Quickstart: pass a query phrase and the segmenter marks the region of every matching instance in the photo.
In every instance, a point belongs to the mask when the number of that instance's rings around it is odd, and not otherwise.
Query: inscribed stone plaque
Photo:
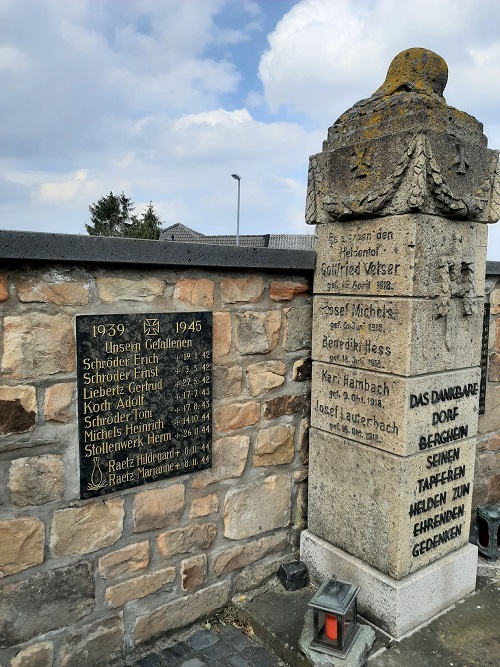
[[[401,457],[311,428],[310,432],[309,505],[309,531],[394,578],[400,579],[467,543],[469,534],[474,466],[475,443],[473,438],[435,448],[410,457]]]
[[[316,250],[318,258],[314,282],[314,294],[349,294],[369,296],[410,296],[435,297],[440,295],[443,283],[443,267],[448,275],[452,295],[462,295],[466,292],[473,296],[483,296],[485,279],[485,250],[487,243],[487,226],[482,224],[454,221],[451,225],[449,219],[421,214],[411,215],[406,214],[375,219],[351,221],[347,224],[340,222],[318,225]]]
[[[311,425],[324,431],[400,455],[405,456],[477,435],[478,417],[478,401],[480,385],[480,368],[407,378],[355,369],[314,361],[312,377]]]
[[[472,300],[472,314],[465,314],[463,299],[450,299],[447,305],[449,311],[446,316],[438,316],[438,301],[419,299],[407,299],[371,298],[350,296],[315,296],[313,303],[313,330],[312,353],[313,359],[349,366],[408,376],[478,366],[480,362],[479,350],[475,342],[481,334],[483,319],[480,299]]]
[[[78,408],[80,455],[80,492],[82,498],[88,498],[211,467],[212,407],[211,399],[212,369],[212,314],[208,312],[187,313],[84,315],[76,317]]]

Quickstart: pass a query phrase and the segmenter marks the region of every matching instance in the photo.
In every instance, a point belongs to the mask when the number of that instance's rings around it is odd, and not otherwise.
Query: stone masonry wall
[[[134,267],[105,268],[99,265],[72,265],[25,262],[2,266],[0,277],[0,665],[12,667],[70,667],[109,664],[114,657],[173,628],[184,626],[226,604],[234,593],[258,586],[277,569],[280,562],[291,558],[305,522],[311,314],[310,286],[306,277],[237,270],[226,271]],[[88,501],[79,500],[76,408],[74,314],[192,311],[214,311],[213,426],[213,468]]]
[[[479,432],[476,450],[476,464],[474,485],[473,508],[485,503],[500,503],[500,278],[496,276],[487,276],[487,284],[489,291],[490,314],[488,352],[488,378],[486,396],[485,414],[479,417]]]

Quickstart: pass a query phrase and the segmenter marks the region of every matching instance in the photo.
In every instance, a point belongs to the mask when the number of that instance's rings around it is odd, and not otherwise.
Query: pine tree
[[[126,197],[123,192],[118,196],[110,192],[110,195],[101,197],[97,202],[89,206],[89,210],[91,215],[91,225],[85,225],[89,235],[119,237],[127,236],[130,229],[136,225],[138,219],[133,215],[134,205],[130,198]]]
[[[161,230],[162,220],[156,212],[151,201],[146,210],[131,228],[128,236],[140,239],[147,239],[158,240],[160,236]]]

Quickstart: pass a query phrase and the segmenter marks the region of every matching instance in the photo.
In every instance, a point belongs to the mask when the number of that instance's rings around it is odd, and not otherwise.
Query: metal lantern
[[[360,630],[357,624],[357,594],[359,590],[358,586],[332,578],[324,582],[308,604],[313,608],[314,616],[314,635],[310,647],[321,652],[344,658]]]
[[[477,535],[476,542],[479,551],[483,556],[492,561],[500,558],[500,506],[494,505],[482,505],[477,508]]]

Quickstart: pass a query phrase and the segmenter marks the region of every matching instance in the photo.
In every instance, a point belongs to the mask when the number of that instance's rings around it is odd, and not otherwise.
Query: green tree
[[[126,197],[123,192],[119,195],[115,195],[111,191],[108,196],[101,197],[98,202],[90,205],[89,209],[91,216],[91,225],[86,225],[86,229],[89,235],[100,236],[120,237],[127,236],[127,232],[136,224],[137,220],[133,214],[134,206],[130,198]]]
[[[134,238],[158,240],[160,236],[161,230],[162,220],[156,212],[151,201],[148,206],[140,218],[135,220],[127,235]]]

